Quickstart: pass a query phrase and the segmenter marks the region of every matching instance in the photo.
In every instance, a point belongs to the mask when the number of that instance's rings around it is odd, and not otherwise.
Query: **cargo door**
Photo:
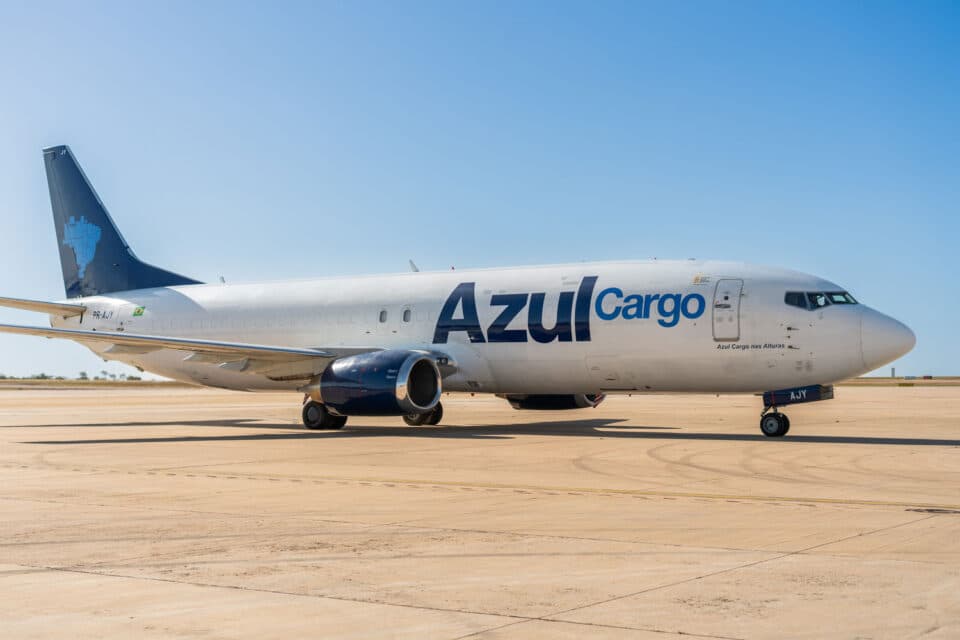
[[[713,333],[715,341],[737,341],[740,337],[740,306],[743,280],[737,279],[722,279],[717,282],[713,304]]]

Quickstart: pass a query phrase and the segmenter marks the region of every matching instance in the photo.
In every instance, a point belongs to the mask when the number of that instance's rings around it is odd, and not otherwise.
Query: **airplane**
[[[437,425],[443,419],[442,391],[495,394],[520,410],[570,410],[596,407],[607,394],[682,393],[754,393],[762,396],[760,430],[767,437],[782,437],[790,430],[790,420],[780,409],[786,405],[831,399],[835,382],[874,370],[911,351],[917,338],[907,326],[861,303],[832,281],[790,270],[736,262],[638,260],[328,278],[250,284],[204,283],[140,261],[125,240],[67,145],[44,148],[43,152],[66,295],[60,302],[1,298],[0,305],[48,314],[50,327],[0,325],[1,332],[75,340],[101,357],[187,383],[243,391],[283,391],[303,394],[302,421],[308,429],[342,429],[350,416],[399,416],[410,426]]]

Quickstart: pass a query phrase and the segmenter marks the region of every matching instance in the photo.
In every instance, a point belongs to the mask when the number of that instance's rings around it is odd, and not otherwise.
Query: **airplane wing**
[[[215,365],[230,371],[257,373],[275,380],[288,380],[307,379],[322,372],[330,361],[338,357],[379,350],[375,348],[351,348],[315,349],[261,345],[122,333],[38,327],[0,324],[0,332],[54,338],[69,339],[82,343],[101,343],[109,346],[101,353],[106,356],[144,354],[160,350],[171,350],[184,352],[184,360]]]
[[[66,318],[83,314],[87,310],[86,306],[82,305],[63,303],[57,303],[5,297],[0,297],[0,307],[5,307],[45,313],[55,316]]]

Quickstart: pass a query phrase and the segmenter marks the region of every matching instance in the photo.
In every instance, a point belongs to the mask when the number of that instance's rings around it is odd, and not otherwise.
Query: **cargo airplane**
[[[781,406],[833,398],[832,382],[869,372],[911,351],[916,336],[905,325],[865,305],[835,283],[796,271],[732,262],[706,261],[627,261],[303,280],[257,284],[208,284],[144,263],[135,256],[67,146],[54,146],[43,151],[66,295],[62,302],[0,298],[0,305],[48,314],[51,327],[0,325],[2,332],[75,340],[106,360],[116,360],[159,375],[194,384],[242,391],[285,391],[303,394],[302,422],[309,429],[341,429],[349,416],[396,415],[411,425],[436,425],[442,420],[441,390],[497,394],[518,410],[594,408],[608,393],[762,393],[761,432],[771,438],[785,435],[791,425]]]

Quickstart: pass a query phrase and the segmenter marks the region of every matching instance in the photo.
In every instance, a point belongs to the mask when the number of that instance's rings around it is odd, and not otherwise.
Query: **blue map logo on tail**
[[[98,243],[101,237],[101,228],[87,221],[83,215],[78,222],[74,216],[70,216],[69,220],[64,226],[64,237],[63,244],[70,247],[74,252],[80,279],[84,277],[87,266],[93,261]]]

